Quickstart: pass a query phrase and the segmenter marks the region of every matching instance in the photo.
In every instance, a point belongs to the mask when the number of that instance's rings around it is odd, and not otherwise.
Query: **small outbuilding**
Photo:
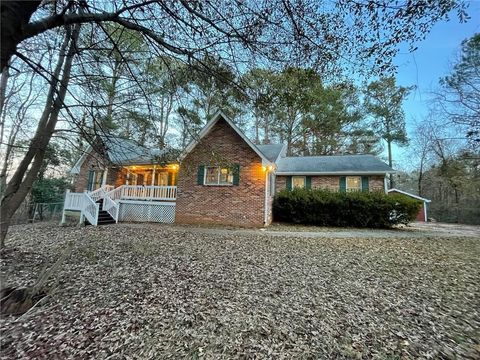
[[[432,201],[430,200],[404,191],[397,189],[393,188],[388,190],[388,193],[399,193],[413,198],[422,201],[422,206],[417,215],[416,220],[417,221],[426,222],[428,221],[427,210],[428,206],[426,205]]]

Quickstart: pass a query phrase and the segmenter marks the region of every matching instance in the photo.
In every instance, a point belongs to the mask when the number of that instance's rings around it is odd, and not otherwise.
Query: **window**
[[[292,179],[292,188],[305,188],[305,177],[303,176],[293,176]]]
[[[359,176],[348,176],[350,177],[346,177],[346,190],[347,192],[360,191],[362,190],[362,178]]]
[[[233,172],[231,168],[225,167],[213,167],[209,166],[205,168],[205,172],[204,185],[233,185]]]
[[[89,191],[93,191],[101,187],[102,185],[103,180],[104,172],[99,170],[90,170],[88,174],[87,190]]]

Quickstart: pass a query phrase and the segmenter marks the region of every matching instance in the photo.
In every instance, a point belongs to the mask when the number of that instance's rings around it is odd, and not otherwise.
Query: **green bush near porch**
[[[406,224],[414,220],[421,206],[421,202],[401,194],[393,194],[387,195],[381,191],[371,192],[336,192],[320,189],[295,189],[291,191],[285,190],[276,195],[273,204],[273,216],[275,221],[323,226],[371,228],[388,228],[398,224]]]

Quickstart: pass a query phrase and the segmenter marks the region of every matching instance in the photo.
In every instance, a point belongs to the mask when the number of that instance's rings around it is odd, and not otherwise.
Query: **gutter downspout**
[[[268,210],[267,205],[268,201],[269,185],[268,179],[269,175],[269,171],[268,167],[266,167],[265,174],[265,190],[264,209],[264,226],[267,226],[268,216]]]

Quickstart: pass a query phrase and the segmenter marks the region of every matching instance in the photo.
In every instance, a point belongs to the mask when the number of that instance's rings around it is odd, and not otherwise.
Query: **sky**
[[[415,124],[415,120],[420,121],[428,115],[429,102],[432,97],[431,93],[438,87],[439,79],[449,74],[454,60],[459,51],[461,42],[480,31],[480,0],[469,1],[469,8],[468,12],[471,18],[465,23],[460,23],[453,13],[449,21],[443,21],[435,24],[425,40],[417,44],[418,48],[414,53],[401,52],[395,59],[395,63],[398,67],[397,84],[404,86],[410,86],[414,85],[417,87],[410,95],[404,105],[407,127],[407,132],[411,134]],[[406,168],[405,159],[408,155],[400,149],[396,167]]]

